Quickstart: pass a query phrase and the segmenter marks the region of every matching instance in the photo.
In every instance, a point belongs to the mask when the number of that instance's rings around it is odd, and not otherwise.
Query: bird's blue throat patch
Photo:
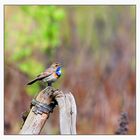
[[[61,76],[61,67],[59,66],[56,70],[56,74],[59,76]]]

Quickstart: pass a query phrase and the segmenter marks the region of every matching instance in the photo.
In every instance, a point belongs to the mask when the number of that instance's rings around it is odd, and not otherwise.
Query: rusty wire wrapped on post
[[[60,134],[76,134],[76,113],[77,113],[76,109],[76,105],[75,100],[73,96],[70,92],[67,92],[63,93],[62,91],[54,89],[53,87],[48,87],[46,88],[40,92],[36,98],[32,100],[32,105],[33,105],[22,128],[19,133],[20,134],[40,134],[41,130],[43,127],[48,118],[50,113],[55,107],[58,103],[59,108],[60,130]]]

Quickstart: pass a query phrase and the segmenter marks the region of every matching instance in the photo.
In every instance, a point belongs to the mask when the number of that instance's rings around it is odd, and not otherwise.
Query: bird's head
[[[59,63],[53,63],[51,66],[52,68],[57,69],[58,67],[62,67],[63,66]]]

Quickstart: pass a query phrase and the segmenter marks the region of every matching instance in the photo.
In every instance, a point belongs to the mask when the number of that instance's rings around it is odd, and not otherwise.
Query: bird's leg
[[[48,87],[49,85],[51,88],[52,84],[53,83],[48,83]]]

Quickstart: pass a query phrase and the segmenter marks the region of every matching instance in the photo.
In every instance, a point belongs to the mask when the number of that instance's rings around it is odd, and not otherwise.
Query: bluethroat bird
[[[49,68],[44,71],[46,72],[43,72],[36,77],[36,78],[26,84],[29,85],[30,85],[36,82],[36,81],[40,81],[47,82],[49,87],[50,86],[51,86],[53,82],[55,82],[61,75],[61,71],[62,65],[58,63],[53,63]]]

